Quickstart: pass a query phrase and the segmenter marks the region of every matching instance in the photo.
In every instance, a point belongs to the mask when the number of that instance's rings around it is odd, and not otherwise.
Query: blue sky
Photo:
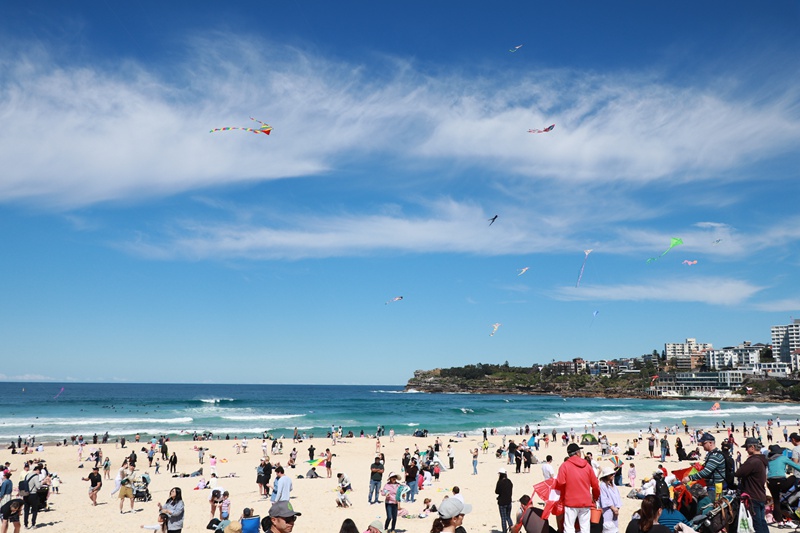
[[[722,347],[745,341],[770,342],[770,327],[800,314],[800,184],[800,35],[798,2],[355,2],[7,2],[0,3],[0,245],[0,378],[93,381],[403,384],[416,369],[484,362],[525,365],[581,356],[590,359],[636,356],[691,337]],[[238,131],[208,134],[216,126],[249,126],[251,115],[274,126],[270,137]],[[673,236],[684,242],[651,265],[645,260],[666,250]],[[575,286],[586,248],[591,250],[580,286]],[[526,131],[556,123],[555,131],[537,136]]]

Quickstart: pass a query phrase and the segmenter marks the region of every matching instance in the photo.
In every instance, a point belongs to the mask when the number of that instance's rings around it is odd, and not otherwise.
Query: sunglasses
[[[282,520],[288,523],[293,523],[296,521],[297,517],[298,516],[293,516],[289,517],[280,517]]]

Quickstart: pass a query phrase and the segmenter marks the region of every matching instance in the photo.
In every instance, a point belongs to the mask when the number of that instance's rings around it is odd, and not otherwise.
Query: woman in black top
[[[633,518],[626,529],[626,533],[670,533],[669,529],[657,523],[662,509],[660,501],[653,495],[648,495],[642,501],[641,508],[635,513]]]

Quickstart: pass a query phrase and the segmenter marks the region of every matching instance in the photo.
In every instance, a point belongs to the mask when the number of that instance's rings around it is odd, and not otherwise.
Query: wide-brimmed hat
[[[372,527],[376,529],[381,533],[385,533],[385,531],[383,523],[381,520],[374,520],[374,521],[370,523],[368,527]]]
[[[615,475],[615,469],[610,466],[606,466],[602,468],[602,469],[599,476],[598,475],[599,479],[601,479],[611,475]]]
[[[441,519],[451,519],[461,514],[466,514],[472,511],[472,506],[462,502],[457,498],[451,497],[444,500],[438,508],[438,513]]]

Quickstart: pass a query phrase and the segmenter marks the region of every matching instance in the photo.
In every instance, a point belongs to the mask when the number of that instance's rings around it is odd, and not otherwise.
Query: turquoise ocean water
[[[484,428],[497,428],[501,433],[513,434],[518,426],[540,424],[543,429],[582,432],[585,425],[595,422],[601,431],[633,431],[676,424],[686,417],[694,427],[711,427],[718,421],[764,424],[767,419],[779,417],[792,425],[800,415],[800,405],[721,402],[721,411],[710,411],[715,400],[658,400],[579,398],[548,396],[437,394],[406,392],[394,386],[243,385],[36,383],[0,383],[0,442],[35,434],[38,441],[51,441],[79,434],[86,436],[108,432],[112,437],[135,434],[150,435],[168,434],[174,438],[209,431],[219,435],[258,437],[266,431],[276,436],[291,436],[293,429],[323,437],[332,424],[355,432],[374,432],[378,424],[406,435],[423,428],[435,433],[453,433],[460,431],[477,434]]]

